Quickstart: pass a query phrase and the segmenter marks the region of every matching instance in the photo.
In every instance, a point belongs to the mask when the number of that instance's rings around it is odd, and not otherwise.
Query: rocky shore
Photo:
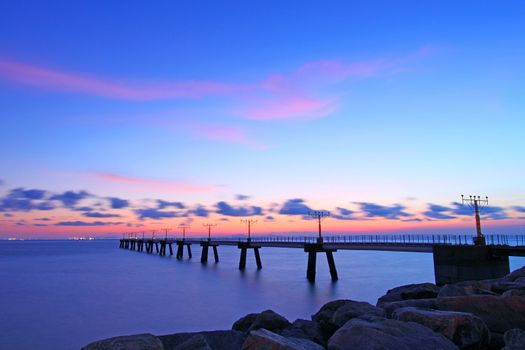
[[[348,300],[338,300],[327,303],[308,320],[298,319],[292,323],[272,310],[247,315],[234,323],[231,330],[182,333],[160,336],[146,334],[118,337],[97,341],[86,346],[81,350],[233,350],[237,349],[302,350],[390,349],[397,350],[427,349],[432,350],[473,349],[483,349],[525,350],[525,266],[502,278],[490,280],[462,282],[439,287],[431,283],[415,284],[394,288],[378,299],[376,306],[363,302]]]

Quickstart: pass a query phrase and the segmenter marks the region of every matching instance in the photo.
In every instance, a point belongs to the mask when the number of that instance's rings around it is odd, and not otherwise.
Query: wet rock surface
[[[392,302],[406,300],[420,299],[435,298],[439,294],[440,288],[434,284],[430,283],[422,283],[420,284],[414,284],[406,285],[398,287],[388,290],[386,294],[379,298],[376,306],[381,307],[384,303],[388,302]]]
[[[279,332],[291,326],[291,323],[285,318],[272,310],[267,310],[259,313],[250,314],[240,319],[233,324],[232,329],[244,332],[248,332],[259,329],[263,328],[272,331]]]
[[[163,344],[159,338],[151,334],[137,334],[139,335],[123,336],[110,338],[93,342],[83,347],[82,350],[164,350]]]
[[[459,349],[450,340],[426,327],[414,322],[406,322],[389,319],[384,319],[378,322],[371,322],[360,319],[352,319],[337,331],[329,340],[328,345],[328,350],[379,349],[402,350],[416,349],[425,350],[448,350]]]
[[[243,350],[260,350],[264,349],[273,350],[322,350],[325,348],[318,344],[306,339],[285,337],[264,329],[258,329],[250,332],[242,347]]]
[[[449,339],[461,349],[486,349],[490,341],[490,335],[489,330],[485,323],[479,318],[471,314],[461,312],[432,310],[410,307],[397,309],[392,315],[393,319],[408,322],[415,322],[427,327],[434,331],[442,334]]]

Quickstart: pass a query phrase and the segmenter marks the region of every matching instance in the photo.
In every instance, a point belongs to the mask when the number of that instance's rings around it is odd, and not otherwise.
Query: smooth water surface
[[[238,271],[239,250],[235,247],[219,246],[220,263],[200,264],[200,247],[193,246],[193,259],[180,261],[172,257],[161,257],[118,248],[118,241],[103,241],[46,241],[0,242],[0,349],[16,350],[21,349],[65,350],[76,349],[94,340],[119,335],[148,332],[158,335],[187,331],[229,329],[234,321],[247,313],[273,309],[292,321],[297,318],[308,318],[325,302],[342,297],[373,303],[390,288],[403,284],[433,281],[432,254],[364,251],[338,251],[334,255],[340,278],[336,283],[331,283],[325,256],[318,255],[316,284],[311,284],[305,279],[307,256],[301,249],[261,248],[263,269],[258,271],[255,266],[253,252],[249,251],[246,272]],[[523,266],[525,262],[523,258],[511,259],[511,269]]]

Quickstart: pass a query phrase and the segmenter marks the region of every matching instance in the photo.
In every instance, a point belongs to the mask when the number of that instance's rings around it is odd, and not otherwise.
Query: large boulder
[[[393,319],[408,322],[415,322],[427,327],[434,331],[442,334],[453,342],[461,349],[486,349],[490,341],[490,334],[487,326],[480,318],[468,313],[449,311],[441,311],[424,309],[412,307],[398,308],[392,315]]]
[[[312,321],[308,320],[298,319],[292,323],[291,327],[288,328],[281,332],[281,336],[308,339],[322,345],[326,344],[326,340],[324,337],[319,323]]]
[[[264,329],[258,329],[250,332],[242,347],[243,350],[259,350],[263,349],[268,350],[324,350],[324,347],[309,340],[297,338],[288,338]]]
[[[349,300],[336,300],[323,305],[317,313],[312,316],[312,320],[319,323],[321,328],[324,333],[325,337],[331,336],[335,331],[349,320],[364,315],[371,315],[383,317],[384,313],[383,309],[374,306],[368,303]]]
[[[389,319],[383,319],[372,322],[357,318],[349,321],[342,327],[329,339],[328,346],[328,350],[352,350],[356,349],[365,350],[410,350],[414,349],[423,350],[449,350],[458,349],[456,345],[442,335],[433,331],[426,327],[414,322],[405,322]]]
[[[247,333],[253,330],[256,330],[262,328],[278,333],[292,325],[287,319],[282,316],[271,310],[267,310],[260,313],[250,314],[238,320],[233,324],[232,329],[240,331]]]
[[[497,295],[493,291],[492,293],[490,284],[488,286],[476,281],[472,281],[468,283],[447,284],[442,287],[441,288],[437,296],[438,298],[445,297],[463,296],[480,294],[481,295]]]
[[[416,299],[412,300],[408,300],[393,302],[384,303],[383,308],[387,317],[392,317],[392,315],[396,310],[400,308],[411,307],[416,307],[430,309],[435,309],[436,307],[437,299]]]
[[[519,269],[515,270],[504,277],[501,279],[509,282],[513,282],[515,281],[519,278],[521,278],[525,277],[525,266],[524,266]]]
[[[473,314],[482,319],[492,332],[502,333],[513,328],[525,328],[525,297],[510,295],[512,296],[501,297],[485,295],[473,295],[471,296],[465,296],[445,298],[441,298],[437,299],[433,308],[440,310],[464,312]]]
[[[505,346],[502,350],[524,350],[525,348],[525,331],[521,329],[512,329],[507,331],[506,331],[504,335]]]
[[[420,299],[434,298],[438,295],[440,288],[434,284],[430,283],[422,283],[420,284],[414,284],[406,285],[394,288],[387,291],[387,293],[378,299],[376,306],[381,307],[385,303],[405,300]]]
[[[163,344],[159,338],[150,334],[140,334],[136,335],[115,337],[94,342],[83,347],[82,350],[164,350]]]
[[[385,313],[383,309],[372,305],[366,302],[348,301],[334,312],[330,321],[332,324],[338,328],[344,325],[348,320],[361,316],[367,315],[371,315],[380,317],[384,317]]]
[[[511,289],[507,291],[502,294],[502,297],[514,296],[518,296],[525,297],[525,288],[523,289]]]
[[[178,345],[173,349],[175,350],[212,350],[212,349],[206,339],[202,334],[196,334],[184,342]]]
[[[182,333],[161,336],[159,337],[164,346],[164,350],[182,350],[195,348],[198,349],[207,349],[206,347],[215,350],[240,350],[244,341],[246,336],[245,333],[234,330],[229,330],[227,331],[208,331],[204,332]]]

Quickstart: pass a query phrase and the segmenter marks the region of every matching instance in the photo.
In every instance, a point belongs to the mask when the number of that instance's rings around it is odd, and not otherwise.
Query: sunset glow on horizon
[[[327,4],[297,3],[209,3],[133,4],[123,13],[119,3],[87,4],[9,2],[0,13],[0,61],[1,148],[0,189],[0,238],[65,238],[82,235],[110,237],[169,229],[170,235],[179,235],[182,222],[191,226],[188,235],[204,235],[204,223],[216,223],[215,234],[245,234],[241,218],[256,218],[253,234],[304,234],[316,231],[315,223],[308,218],[308,210],[327,210],[332,215],[323,222],[325,233],[433,233],[474,234],[473,209],[461,204],[461,194],[489,196],[489,205],[482,209],[482,228],[485,233],[525,233],[525,104],[524,4],[520,2],[441,2],[432,5],[413,1],[382,5],[348,1]]]

